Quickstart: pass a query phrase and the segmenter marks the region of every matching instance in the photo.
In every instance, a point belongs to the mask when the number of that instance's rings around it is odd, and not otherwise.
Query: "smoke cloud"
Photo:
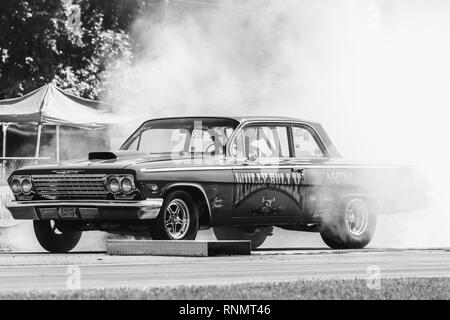
[[[445,31],[450,30],[450,2],[443,0],[390,0],[228,1],[172,0],[135,21],[132,37],[140,47],[137,59],[119,71],[112,72],[106,84],[112,93],[105,99],[120,107],[115,111],[124,114],[140,114],[143,120],[154,117],[192,115],[282,115],[316,120],[322,123],[343,155],[352,159],[419,165],[428,171],[436,193],[436,207],[429,211],[382,217],[372,246],[449,246],[450,240],[447,230],[450,223],[450,213],[445,202],[450,194],[449,173],[446,169],[450,156],[444,138],[449,136],[447,121],[450,101],[450,42]],[[111,65],[117,66],[120,61],[112,61]],[[281,237],[279,243],[286,244]]]

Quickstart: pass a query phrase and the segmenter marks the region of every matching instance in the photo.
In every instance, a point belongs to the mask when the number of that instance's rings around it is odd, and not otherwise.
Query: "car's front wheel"
[[[178,190],[168,194],[157,218],[151,222],[150,232],[153,240],[195,240],[199,228],[198,209],[196,204],[190,194],[182,190]]]
[[[375,232],[377,217],[372,207],[368,202],[363,199],[357,198],[348,198],[338,210],[324,219],[321,232],[321,237],[328,246],[334,249],[360,249],[365,247],[371,240]]]
[[[251,248],[253,249],[257,248],[263,244],[266,239],[268,235],[271,235],[273,231],[273,227],[249,228],[243,228],[227,226],[220,227],[214,227],[213,230],[215,235],[218,240],[251,240]]]
[[[34,231],[37,239],[41,246],[46,250],[53,253],[66,253],[75,248],[79,241],[82,235],[82,231],[74,230],[66,227],[60,222],[52,220],[33,220]]]

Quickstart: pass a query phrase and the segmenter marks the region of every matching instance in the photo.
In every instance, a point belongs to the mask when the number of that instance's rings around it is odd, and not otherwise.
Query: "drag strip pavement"
[[[82,288],[132,287],[138,288],[164,286],[211,284],[223,284],[266,281],[289,281],[297,279],[360,278],[369,278],[368,267],[375,265],[381,277],[450,277],[450,249],[405,249],[401,250],[385,249],[343,250],[311,249],[267,249],[254,251],[251,256],[182,257],[142,256],[109,256],[104,253],[81,252],[66,254],[32,253],[0,253],[0,291],[16,290],[65,289],[70,278],[79,271]]]

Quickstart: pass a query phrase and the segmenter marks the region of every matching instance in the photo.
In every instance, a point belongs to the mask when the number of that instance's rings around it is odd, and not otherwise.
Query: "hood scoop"
[[[88,155],[88,159],[91,160],[110,160],[117,159],[117,155],[115,153],[111,152],[90,152]]]
[[[109,160],[137,158],[149,155],[145,152],[139,151],[117,150],[119,151],[91,152],[88,155],[88,159],[91,160]]]

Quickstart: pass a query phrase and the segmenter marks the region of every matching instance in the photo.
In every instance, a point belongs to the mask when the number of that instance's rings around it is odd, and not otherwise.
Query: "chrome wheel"
[[[168,234],[174,239],[182,239],[187,233],[189,228],[190,220],[190,215],[188,207],[184,201],[178,198],[172,200],[168,205],[165,212],[164,218],[164,222],[165,228]]]
[[[358,199],[354,199],[349,202],[348,203],[345,210],[345,224],[348,230],[352,235],[357,236],[361,236],[366,231],[369,219],[369,213],[368,209],[366,205],[363,201]]]

